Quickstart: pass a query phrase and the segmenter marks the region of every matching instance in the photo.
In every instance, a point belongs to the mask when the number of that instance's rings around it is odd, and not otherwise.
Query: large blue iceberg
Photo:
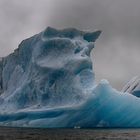
[[[96,40],[102,31],[86,32],[72,28],[61,30],[59,30],[49,27],[46,30],[36,35],[21,42],[18,48],[11,54],[6,57],[0,59],[0,125],[3,126],[31,127],[52,128],[70,127],[71,128],[100,127],[140,127],[140,98],[139,98],[128,92],[126,88],[124,88],[124,92],[119,92],[111,87],[107,80],[103,80],[98,84],[95,83],[94,71],[90,57],[90,53]]]

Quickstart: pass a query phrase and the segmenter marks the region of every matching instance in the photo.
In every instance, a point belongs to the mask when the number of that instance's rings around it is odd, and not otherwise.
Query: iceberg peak
[[[100,30],[92,31],[94,32],[81,31],[77,29],[73,28],[68,28],[60,30],[50,27],[47,27],[45,31],[43,33],[43,38],[44,38],[48,37],[46,38],[58,37],[62,38],[66,37],[64,38],[69,38],[74,39],[72,38],[80,37],[89,42],[95,42],[98,37],[100,36],[101,32]]]

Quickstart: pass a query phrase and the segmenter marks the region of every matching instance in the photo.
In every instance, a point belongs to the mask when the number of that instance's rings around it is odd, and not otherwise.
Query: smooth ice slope
[[[0,60],[0,125],[8,126],[29,127],[43,127],[47,128],[60,127],[129,127],[140,127],[140,99],[126,92],[125,94],[119,92],[112,88],[106,80],[102,80],[97,86],[95,83],[94,71],[90,57],[90,53],[94,45],[95,40],[97,39],[101,32],[100,31],[90,32],[84,32],[72,28],[70,29],[58,30],[48,27],[46,30],[28,39],[24,40],[14,52],[8,56]]]

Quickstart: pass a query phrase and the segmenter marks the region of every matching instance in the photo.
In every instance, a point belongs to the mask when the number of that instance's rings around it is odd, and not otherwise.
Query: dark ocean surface
[[[23,128],[14,128],[0,127],[0,140],[140,140],[140,129],[118,129],[120,128],[114,129],[41,129]]]

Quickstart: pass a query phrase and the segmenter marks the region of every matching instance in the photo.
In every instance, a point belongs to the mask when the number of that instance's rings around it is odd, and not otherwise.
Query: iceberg
[[[94,70],[90,56],[90,52],[94,47],[96,39],[98,38],[101,32],[100,30],[90,32],[86,31],[82,31],[72,28],[60,30],[49,27],[46,30],[23,41],[15,51],[6,57],[0,58],[0,125],[3,126],[26,127],[55,128],[76,128],[109,127],[140,127],[140,99],[132,94],[128,93],[126,88],[121,92],[111,87],[111,86],[107,80],[103,80],[98,84],[96,84]]]

